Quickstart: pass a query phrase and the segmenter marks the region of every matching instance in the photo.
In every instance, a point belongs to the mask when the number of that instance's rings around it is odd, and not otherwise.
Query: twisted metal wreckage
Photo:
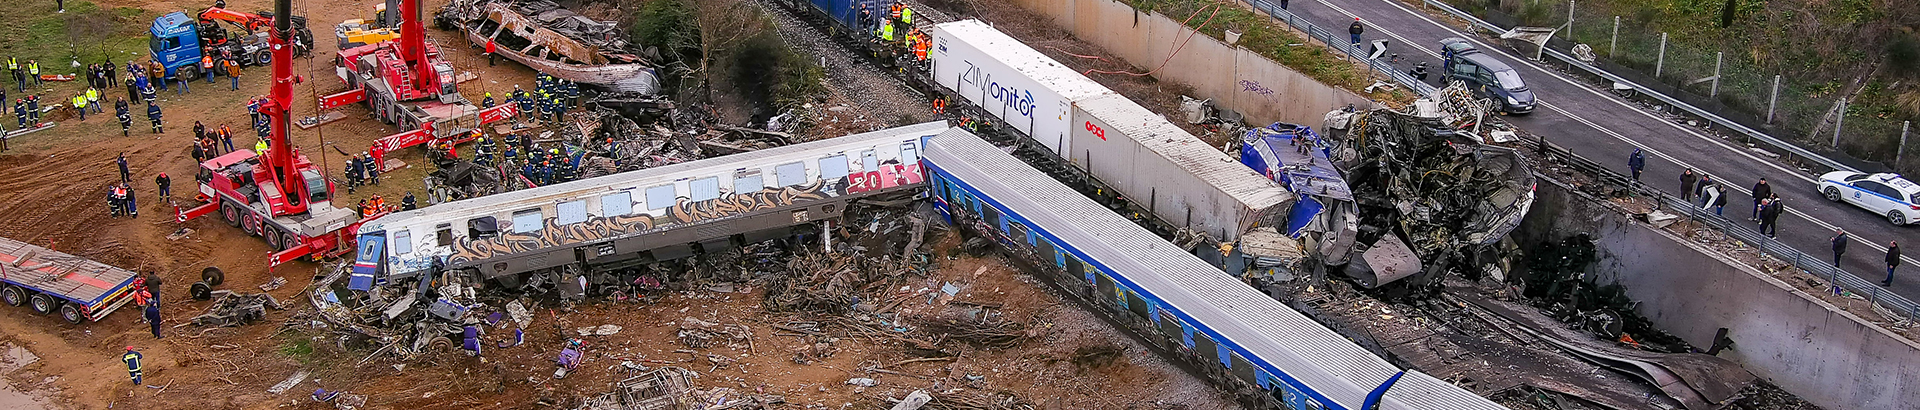
[[[654,94],[660,91],[659,75],[650,60],[659,61],[657,48],[641,48],[627,41],[627,36],[612,22],[597,21],[574,12],[548,0],[456,0],[438,12],[434,19],[439,28],[461,30],[469,42],[477,46],[493,41],[500,56],[565,80],[596,85],[619,91]]]

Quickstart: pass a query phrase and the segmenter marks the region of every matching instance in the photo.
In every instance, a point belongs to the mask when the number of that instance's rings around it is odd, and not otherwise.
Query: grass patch
[[[1139,10],[1157,12],[1168,18],[1186,22],[1187,26],[1216,39],[1224,41],[1226,30],[1233,29],[1243,33],[1236,46],[1243,47],[1322,83],[1344,88],[1358,93],[1372,81],[1366,71],[1320,44],[1299,35],[1282,22],[1276,22],[1269,16],[1243,8],[1238,2],[1214,0],[1119,0]],[[1373,95],[1375,98],[1401,101],[1411,94],[1393,93]]]
[[[147,53],[147,29],[159,14],[129,7],[105,9],[92,2],[68,2],[66,13],[59,13],[52,2],[31,2],[0,9],[0,26],[12,28],[0,31],[0,57],[16,57],[23,65],[29,60],[39,61],[43,73],[71,73],[77,70],[69,65],[77,59],[83,64],[96,63],[109,59],[122,64],[138,55],[144,57]]]
[[[297,337],[288,339],[282,342],[278,348],[278,353],[306,364],[312,361],[314,357],[315,350],[312,343],[312,339],[304,337]]]

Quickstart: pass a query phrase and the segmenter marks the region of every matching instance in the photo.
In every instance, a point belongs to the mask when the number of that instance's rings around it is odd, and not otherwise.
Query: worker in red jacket
[[[490,37],[485,45],[485,53],[488,58],[489,66],[495,66],[495,56],[497,48],[495,41]]]

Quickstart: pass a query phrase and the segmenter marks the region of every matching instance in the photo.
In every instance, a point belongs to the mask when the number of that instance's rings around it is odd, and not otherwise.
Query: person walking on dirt
[[[241,67],[238,63],[231,59],[227,59],[222,62],[223,63],[230,81],[230,91],[238,90],[238,82],[241,75]]]
[[[160,90],[165,90],[168,88],[165,76],[165,68],[159,61],[150,59],[147,69],[148,78],[150,87],[156,87]]]
[[[130,176],[128,163],[124,152],[121,152],[116,159],[116,163],[118,167],[121,182],[130,182]]]
[[[201,71],[207,83],[210,84],[214,83],[216,63],[213,59],[211,54],[205,54],[199,62]]]
[[[27,96],[27,106],[30,123],[37,126],[41,124],[42,114],[37,94]]]
[[[363,152],[361,161],[366,169],[367,182],[372,185],[379,185],[379,175],[381,171],[380,166],[370,155],[365,152]]]
[[[1834,265],[1837,267],[1841,266],[1841,258],[1846,251],[1850,239],[1847,233],[1842,229],[1837,228],[1835,236],[1830,239],[1830,244],[1834,257]]]
[[[170,191],[170,177],[163,172],[156,177],[155,182],[157,186],[159,198],[163,202],[171,202]]]
[[[1365,29],[1360,18],[1356,17],[1354,21],[1349,28],[1349,32],[1352,45],[1356,47],[1362,43],[1362,35]]]
[[[28,112],[27,112],[24,99],[15,100],[13,108],[14,113],[16,117],[18,125],[17,129],[24,130],[27,128],[28,118]]]
[[[1753,210],[1750,221],[1755,222],[1759,222],[1762,208],[1762,199],[1769,197],[1772,192],[1771,186],[1765,178],[1760,178],[1758,182],[1751,188],[1751,194],[1754,199]]]
[[[104,109],[100,103],[100,94],[97,88],[89,88],[84,93],[87,104],[96,114],[104,114]]]
[[[1690,201],[1695,190],[1695,185],[1698,180],[1698,175],[1694,173],[1691,168],[1686,168],[1680,176],[1680,199],[1684,201]]]
[[[149,323],[151,331],[156,339],[162,339],[161,329],[162,323],[160,308],[158,303],[150,303],[146,306],[144,316]]]
[[[348,156],[344,168],[350,195],[354,193],[355,189],[360,185],[361,175],[363,175],[360,169],[361,165],[357,156]]]
[[[150,102],[147,107],[147,115],[150,121],[152,133],[162,133],[163,129],[162,110],[158,105]]]
[[[190,91],[189,86],[190,82],[184,74],[183,72],[175,75],[171,80],[177,81],[179,86],[176,90],[176,95],[183,95]]]
[[[126,364],[130,378],[135,386],[142,386],[142,363],[143,355],[137,351],[134,346],[126,346],[126,350],[121,359]]]
[[[123,99],[116,102],[116,116],[123,129],[123,136],[130,136],[131,119],[129,109],[125,99]]]
[[[489,66],[491,67],[495,65],[497,48],[495,40],[489,37],[485,45],[484,53],[487,57]]]
[[[124,199],[125,212],[131,217],[137,218],[138,213],[137,200],[137,195],[129,183],[121,183],[120,185],[124,194],[123,201]]]
[[[29,60],[28,67],[28,73],[30,78],[37,87],[44,85],[44,80],[40,75],[40,68],[36,60]]]
[[[235,150],[233,143],[230,130],[227,125],[222,125],[218,133],[221,140],[224,152],[230,153]]]

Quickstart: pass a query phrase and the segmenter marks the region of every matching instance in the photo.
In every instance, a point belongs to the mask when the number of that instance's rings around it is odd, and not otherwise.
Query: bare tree
[[[737,0],[702,0],[697,2],[696,21],[702,35],[700,50],[701,59],[695,71],[707,79],[716,59],[757,34],[771,29],[763,13],[757,6],[745,1]]]

